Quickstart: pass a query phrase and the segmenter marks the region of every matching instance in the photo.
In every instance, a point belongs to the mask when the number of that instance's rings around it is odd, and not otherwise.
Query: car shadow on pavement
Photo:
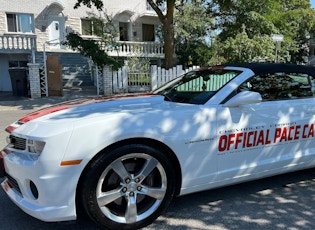
[[[315,229],[315,223],[314,219],[315,209],[315,173],[314,169],[311,169],[297,172],[240,184],[218,189],[206,191],[186,196],[180,197],[173,201],[167,213],[146,229],[202,229],[216,230],[237,229],[306,229]]]

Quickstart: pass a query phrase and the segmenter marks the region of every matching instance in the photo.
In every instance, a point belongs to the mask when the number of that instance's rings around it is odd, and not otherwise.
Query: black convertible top
[[[294,64],[278,63],[232,63],[228,64],[224,64],[220,66],[242,67],[250,69],[256,74],[263,74],[279,72],[288,73],[304,73],[309,75],[315,77],[315,67],[311,66],[299,65]]]

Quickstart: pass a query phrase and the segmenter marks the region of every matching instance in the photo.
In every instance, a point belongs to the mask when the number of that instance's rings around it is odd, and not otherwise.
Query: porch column
[[[31,98],[40,98],[41,96],[40,79],[39,68],[39,64],[33,63],[28,63],[29,73],[29,78],[30,90]]]
[[[105,96],[109,96],[113,94],[113,80],[111,67],[107,66],[106,65],[103,69],[103,82],[104,94]]]

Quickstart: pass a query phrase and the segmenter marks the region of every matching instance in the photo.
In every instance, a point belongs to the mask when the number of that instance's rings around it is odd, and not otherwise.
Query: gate
[[[149,72],[140,72],[136,71],[138,72],[128,72],[127,74],[128,88],[128,92],[133,92],[131,93],[138,92],[147,92],[151,91],[151,77]]]
[[[151,91],[151,79],[150,72],[142,71],[128,71],[128,67],[125,66],[120,69],[116,71],[112,71],[113,85],[113,93],[126,93],[126,92],[130,93],[147,92]]]

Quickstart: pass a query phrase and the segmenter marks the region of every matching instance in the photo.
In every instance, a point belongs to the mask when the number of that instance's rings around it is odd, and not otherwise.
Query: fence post
[[[93,67],[92,68],[92,72],[94,83],[97,89],[97,95],[100,95],[100,85],[98,73],[98,68],[99,67],[95,66]]]
[[[159,67],[157,69],[157,85],[158,83],[157,87],[161,86],[162,84],[161,77],[162,73],[162,69],[163,68]]]
[[[150,72],[151,76],[151,86],[152,90],[155,90],[157,87],[158,86],[157,81],[157,67],[156,65],[152,65],[151,68],[151,74]]]
[[[177,77],[183,74],[184,73],[183,66],[181,65],[177,65],[177,69],[176,76]]]
[[[109,96],[113,94],[113,86],[112,71],[110,67],[109,66],[105,66],[103,69],[103,80],[104,94],[105,96]]]
[[[172,73],[171,80],[172,80],[177,77],[177,68],[175,65],[172,69]]]
[[[165,83],[169,81],[170,81],[171,69],[167,69],[166,72],[165,79]]]
[[[125,64],[122,68],[122,73],[121,71],[122,75],[122,86],[123,92],[128,92],[128,77],[127,68]]]
[[[120,86],[121,82],[119,78],[119,73],[120,69],[117,71],[113,71],[112,78],[113,76],[113,91],[114,93],[118,93],[119,91]]]

